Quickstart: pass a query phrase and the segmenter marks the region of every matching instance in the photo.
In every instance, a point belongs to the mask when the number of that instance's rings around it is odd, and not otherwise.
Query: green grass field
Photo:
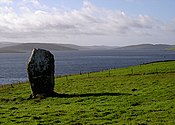
[[[0,124],[7,124],[16,125],[22,124],[26,125],[31,124],[36,124],[40,125],[44,124],[49,125],[55,124],[76,125],[87,124],[91,125],[98,124],[96,125],[115,124],[131,124],[135,125],[140,124],[144,125],[166,124],[175,124],[175,61],[170,61],[168,62],[151,63],[149,64],[136,66],[99,72],[95,73],[68,76],[68,77],[59,77],[55,79],[55,91],[63,95],[62,97],[56,97],[40,98],[27,100],[30,94],[30,88],[29,83],[22,83],[10,85],[5,85],[0,87]]]
[[[175,47],[171,48],[167,48],[166,50],[175,51]]]

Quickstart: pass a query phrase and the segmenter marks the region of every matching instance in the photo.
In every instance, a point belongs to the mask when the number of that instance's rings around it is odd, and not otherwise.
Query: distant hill
[[[34,48],[40,48],[49,50],[54,51],[63,51],[78,50],[77,48],[80,46],[72,45],[59,44],[51,43],[20,43],[15,45],[9,46],[8,46],[0,48],[0,52],[8,52],[6,53],[10,52],[8,53],[13,52],[23,52],[30,51]]]
[[[86,47],[82,46],[80,46],[72,44],[56,44],[59,45],[70,48],[76,50],[83,50],[88,49]]]
[[[23,52],[30,51],[34,48],[41,48],[53,51],[62,51],[79,50],[107,50],[116,48],[118,47],[104,46],[80,46],[72,44],[64,44],[48,43],[17,43],[3,42],[1,43],[0,41],[0,53],[18,53]]]
[[[84,49],[91,50],[110,50],[116,48],[117,48],[119,47],[113,46],[114,47],[110,46],[84,46]]]
[[[14,43],[10,42],[0,41],[0,48],[11,46],[13,46],[18,44],[20,43]]]
[[[128,46],[117,48],[115,49],[128,50],[142,50],[140,49],[145,50],[165,50],[169,48],[175,47],[175,45],[161,44],[154,44],[156,45],[152,44],[141,44],[139,45],[134,45]]]
[[[63,51],[80,50],[110,50],[114,49],[121,50],[175,50],[175,45],[159,44],[154,44],[156,45],[150,44],[146,44],[134,45],[122,47],[110,46],[80,46],[72,44],[65,44],[47,43],[16,43],[4,42],[0,42],[0,53],[18,53],[30,51],[34,48],[41,48],[46,49],[52,51]]]
[[[165,49],[168,50],[175,51],[175,47],[172,47],[170,48]]]

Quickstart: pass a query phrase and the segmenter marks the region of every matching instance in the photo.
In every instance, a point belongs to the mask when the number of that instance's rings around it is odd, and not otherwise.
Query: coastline
[[[120,68],[112,68],[106,69],[99,71],[86,72],[82,72],[73,74],[69,74],[59,75],[55,75],[55,80],[56,78],[67,77],[71,76],[84,75],[88,75],[92,73],[97,73],[104,72],[108,71],[113,70],[123,69],[131,67],[139,66],[143,65],[142,66],[144,65],[157,63],[166,62],[171,62],[175,61],[175,60],[164,60],[160,61],[156,61],[145,63],[140,64],[136,65],[129,66]],[[27,80],[15,82],[13,83],[9,83],[1,84],[0,82],[0,87],[6,85],[13,85],[11,84],[15,85],[13,84],[29,83],[28,78],[24,78],[27,79]]]

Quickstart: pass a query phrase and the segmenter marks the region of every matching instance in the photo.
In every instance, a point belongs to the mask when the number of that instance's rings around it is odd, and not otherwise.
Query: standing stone
[[[54,92],[53,93],[54,87],[54,56],[49,51],[37,48],[38,49],[33,49],[31,56],[29,59],[28,66],[27,64],[28,77],[32,91],[32,93],[31,97],[34,96],[34,98],[38,95],[51,96]]]

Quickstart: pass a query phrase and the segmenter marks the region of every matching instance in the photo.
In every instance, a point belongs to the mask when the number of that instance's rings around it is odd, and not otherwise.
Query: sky
[[[168,44],[175,45],[175,0],[0,0],[0,42],[18,42],[23,43],[34,42],[55,43],[83,45],[97,45],[118,46],[122,46],[140,44]]]

